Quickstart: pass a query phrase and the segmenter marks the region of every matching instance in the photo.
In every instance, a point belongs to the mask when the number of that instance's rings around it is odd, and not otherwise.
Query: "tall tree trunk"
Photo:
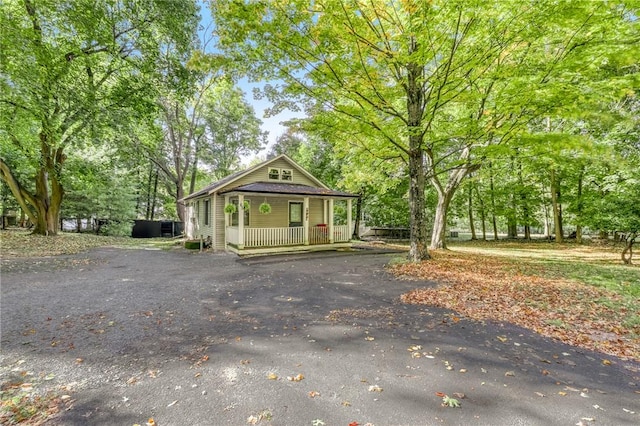
[[[422,87],[423,81],[423,67],[417,63],[408,63],[407,68],[406,93],[407,123],[409,142],[408,156],[410,185],[409,194],[410,222],[410,242],[409,259],[415,263],[430,258],[427,246],[427,242],[425,214],[425,182],[426,182],[423,145],[424,139],[421,127],[424,109],[424,95]],[[412,54],[420,49],[414,36],[409,40],[408,53]]]
[[[522,215],[524,227],[524,238],[527,240],[531,240],[531,220],[530,209],[527,200],[527,193],[522,175],[522,163],[520,158],[518,157],[517,161],[518,167],[518,184],[520,195],[520,200],[522,208]]]
[[[497,224],[496,217],[495,193],[494,188],[494,179],[492,166],[492,162],[489,162],[489,166],[490,188],[490,193],[491,209],[492,223],[494,238],[494,240],[498,240]]]
[[[475,188],[477,197],[476,197],[478,201],[480,209],[479,208],[481,218],[482,240],[486,242],[486,223],[485,208],[483,199],[480,194],[478,189],[477,186]]]
[[[473,186],[469,186],[468,197],[468,209],[469,221],[471,233],[471,240],[477,240],[475,229],[473,211],[473,195],[472,197]]]
[[[553,214],[554,220],[555,240],[558,244],[563,242],[562,206],[561,205],[561,192],[559,179],[556,171],[552,167],[551,172],[551,181],[550,185],[552,202]]]
[[[176,207],[178,216],[180,221],[184,223],[185,222],[186,214],[186,207],[183,201],[182,202],[182,198],[184,198],[184,191],[182,187],[183,186],[177,186],[176,197]]]
[[[517,228],[517,199],[519,190],[514,187],[510,194],[510,208],[507,212],[507,234],[508,238],[512,239],[516,239],[518,237]],[[512,155],[510,159],[510,164],[511,172],[514,173],[515,171],[515,159]]]
[[[443,192],[438,194],[438,201],[436,209],[432,233],[431,245],[430,249],[446,249],[446,222],[447,214],[450,202],[453,196],[453,192],[449,191],[450,192]]]
[[[409,162],[410,187],[409,194],[410,220],[410,242],[409,259],[414,262],[430,259],[426,241],[427,239],[425,217],[425,182],[424,163],[422,151],[418,149],[410,153]],[[417,137],[410,135],[410,139]]]
[[[434,163],[431,156],[427,157],[430,170],[430,177],[438,195],[438,201],[435,214],[430,249],[446,249],[445,235],[446,231],[446,219],[450,203],[456,191],[466,176],[478,169],[479,165],[474,165],[468,164],[470,153],[469,147],[465,147],[462,151],[459,158],[464,164],[450,171],[446,185],[442,185],[434,168]]]
[[[146,202],[146,209],[145,220],[151,220],[152,192],[152,183],[154,167],[153,163],[150,163],[149,173],[147,181]],[[157,177],[157,172],[156,175]]]
[[[576,242],[580,245],[582,242],[582,225],[583,203],[582,195],[583,189],[583,182],[585,169],[584,165],[581,166],[578,178],[577,199],[577,207],[576,230]]]
[[[189,195],[195,192],[195,188],[197,176],[198,160],[199,155],[199,151],[198,147],[199,145],[197,140],[195,149],[194,160],[191,172],[189,191]]]
[[[157,199],[157,191],[159,175],[159,171],[157,169],[155,172],[154,178],[153,191],[151,195],[151,204],[149,218],[148,220],[154,220],[156,203]]]
[[[360,238],[359,232],[360,226],[360,220],[362,213],[362,199],[364,195],[364,191],[361,191],[358,198],[356,202],[356,211],[355,216],[354,227],[352,235],[352,239],[357,240],[361,239]]]

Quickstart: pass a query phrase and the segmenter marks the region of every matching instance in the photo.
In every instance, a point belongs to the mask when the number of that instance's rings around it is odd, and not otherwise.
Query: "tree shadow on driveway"
[[[49,262],[44,259],[2,269],[2,378],[25,370],[34,379],[55,376],[42,386],[65,387],[76,402],[56,419],[57,424],[142,424],[152,416],[159,425],[245,424],[254,420],[259,424],[304,425],[319,419],[327,424],[370,423],[375,424],[566,424],[595,419],[598,424],[637,424],[640,420],[638,364],[562,344],[509,324],[470,321],[444,309],[399,304],[399,295],[413,288],[436,283],[395,280],[383,267],[395,254],[373,253],[333,253],[241,259],[225,254],[102,249]],[[459,399],[461,408],[443,407],[441,393]]]

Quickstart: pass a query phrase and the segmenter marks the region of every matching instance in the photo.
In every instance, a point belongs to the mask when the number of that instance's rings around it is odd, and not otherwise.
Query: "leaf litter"
[[[390,270],[399,277],[436,281],[441,284],[436,287],[417,288],[401,295],[403,303],[432,305],[453,310],[471,319],[510,322],[572,345],[582,347],[627,359],[640,360],[640,324],[623,327],[625,310],[601,301],[622,302],[622,297],[612,292],[564,279],[551,279],[519,272],[509,260],[500,257],[458,252],[432,252],[432,260],[419,263],[403,263],[390,266]],[[507,337],[498,336],[498,340],[507,344]]]

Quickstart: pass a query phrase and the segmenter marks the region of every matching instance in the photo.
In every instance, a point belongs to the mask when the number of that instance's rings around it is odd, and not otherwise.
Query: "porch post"
[[[212,194],[212,207],[210,213],[211,216],[209,220],[212,225],[212,248],[214,251],[217,249],[216,242],[217,227],[218,227],[215,219],[216,215],[216,207],[217,193],[213,193],[215,194]]]
[[[228,236],[227,231],[229,224],[229,217],[230,215],[228,213],[224,212],[224,239],[223,246],[226,251],[227,247],[228,241]],[[225,194],[225,203],[224,207],[229,204],[229,196]]]
[[[327,225],[328,219],[327,210],[328,212],[327,204],[327,200],[325,199],[323,199],[323,223]]]
[[[304,245],[309,245],[309,197],[304,197],[303,204],[303,235]]]
[[[329,239],[329,243],[332,244],[334,243],[334,201],[333,199],[329,199],[328,204],[328,225]]]
[[[348,239],[351,240],[351,236],[353,235],[352,224],[352,199],[348,197],[347,202],[347,227],[348,225],[347,233]]]
[[[238,198],[238,249],[244,249],[244,195],[239,193]]]

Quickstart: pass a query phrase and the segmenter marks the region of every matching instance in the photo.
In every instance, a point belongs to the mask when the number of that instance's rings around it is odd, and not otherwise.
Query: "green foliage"
[[[264,202],[260,204],[259,208],[259,212],[262,214],[270,214],[271,212],[271,206],[269,203],[265,202]]]
[[[154,95],[160,75],[155,72],[163,50],[170,44],[177,56],[188,52],[197,23],[196,4],[191,0],[181,0],[177,3],[152,1],[119,3],[72,0],[63,4],[50,0],[36,2],[27,0],[23,2],[11,1],[3,5],[0,14],[0,48],[2,52],[0,88],[0,133],[2,178],[8,182],[16,199],[36,224],[35,232],[56,234],[60,204],[65,196],[63,184],[67,151],[93,144],[98,145],[110,134],[128,134],[132,122],[146,118],[154,109]],[[11,149],[20,153],[27,160],[17,164],[5,159],[5,153]],[[25,170],[34,185],[23,179]]]
[[[637,52],[635,14],[622,6],[588,2],[558,2],[550,0],[514,8],[511,3],[499,1],[375,3],[346,3],[335,0],[315,1],[312,6],[301,0],[288,2],[251,2],[219,1],[212,4],[222,51],[243,65],[242,70],[257,78],[276,79],[284,84],[266,87],[264,94],[275,103],[274,111],[303,105],[312,118],[315,129],[344,150],[360,149],[370,157],[355,167],[366,173],[376,170],[370,166],[376,159],[394,162],[399,169],[408,164],[410,220],[423,227],[423,173],[433,185],[439,198],[435,224],[445,223],[447,206],[464,178],[481,166],[488,152],[486,148],[513,140],[524,141],[530,123],[540,117],[555,115],[571,118],[581,117],[584,104],[617,98],[634,80],[622,74],[612,78],[605,72],[621,53],[624,66],[637,63],[627,51]],[[513,220],[518,215],[527,216],[524,184],[512,195],[519,200],[510,211]],[[566,132],[562,132],[563,143],[570,142]]]

